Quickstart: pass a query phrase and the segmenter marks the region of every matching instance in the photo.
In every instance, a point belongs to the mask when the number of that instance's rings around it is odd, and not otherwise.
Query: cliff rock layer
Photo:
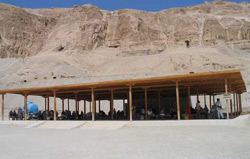
[[[4,58],[9,57],[23,57],[35,55],[41,52],[73,50],[82,51],[87,51],[96,49],[101,46],[120,49],[122,53],[133,54],[152,54],[161,52],[167,48],[184,47],[188,45],[192,47],[199,46],[213,46],[220,43],[230,48],[234,48],[248,50],[250,49],[250,4],[246,2],[242,3],[224,2],[213,2],[182,8],[176,8],[155,12],[150,12],[126,9],[122,10],[112,11],[101,10],[97,7],[91,5],[77,6],[70,8],[31,9],[24,9],[5,4],[0,4],[0,57]]]

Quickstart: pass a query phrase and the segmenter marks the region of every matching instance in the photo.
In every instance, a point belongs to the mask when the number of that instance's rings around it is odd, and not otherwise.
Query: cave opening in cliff
[[[189,48],[190,46],[190,42],[191,41],[187,40],[184,42],[186,43],[186,47]]]
[[[111,45],[113,46],[109,46],[109,48],[118,48],[120,46],[116,45]]]
[[[64,47],[63,46],[59,46],[57,50],[59,51],[63,51],[64,49]]]

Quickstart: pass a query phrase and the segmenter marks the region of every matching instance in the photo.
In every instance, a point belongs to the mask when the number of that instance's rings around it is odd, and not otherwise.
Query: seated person
[[[177,113],[173,107],[171,107],[170,110],[170,114],[172,119],[176,119]]]
[[[210,111],[211,117],[212,119],[216,119],[217,117],[217,110],[215,105],[213,105]]]
[[[101,116],[105,116],[105,112],[102,110],[101,109],[99,115]]]
[[[165,111],[163,107],[161,107],[160,114],[160,116],[165,116]]]
[[[187,107],[186,109],[186,113],[185,111],[186,115],[191,115],[192,114],[191,111],[191,107]]]
[[[191,107],[191,114],[196,114],[196,110],[195,109]]]
[[[141,115],[145,115],[145,109],[143,108],[141,108],[140,113]]]
[[[88,120],[92,118],[92,113],[90,112],[89,111],[86,115],[86,119]]]
[[[154,114],[151,107],[150,109],[149,107],[148,112],[148,116],[154,116]]]

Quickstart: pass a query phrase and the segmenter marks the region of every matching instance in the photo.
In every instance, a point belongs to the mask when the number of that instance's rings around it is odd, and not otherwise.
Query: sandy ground
[[[203,159],[214,158],[222,158],[233,159],[237,158],[244,159],[249,159],[250,153],[250,127],[213,126],[190,126],[146,127],[148,126],[140,127],[126,126],[120,129],[114,131],[100,130],[85,130],[77,129],[67,130],[39,129],[35,128],[27,129],[23,126],[11,125],[0,125],[0,149],[1,159],[32,158],[32,159],[55,158],[65,159],[72,158],[106,158],[126,158],[135,159],[142,158],[146,159],[157,158],[173,158],[177,159],[196,158]]]

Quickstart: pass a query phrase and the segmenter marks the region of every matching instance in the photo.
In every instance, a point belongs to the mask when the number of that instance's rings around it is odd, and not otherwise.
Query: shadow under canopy
[[[54,112],[56,116],[56,98],[65,99],[74,99],[78,101],[84,100],[92,103],[92,120],[95,120],[95,104],[97,100],[122,100],[127,99],[129,107],[129,119],[132,120],[132,110],[133,100],[140,98],[145,98],[145,109],[147,113],[147,100],[148,96],[154,96],[154,94],[160,94],[154,92],[160,92],[161,96],[176,96],[176,104],[179,121],[180,119],[180,97],[184,97],[188,96],[188,104],[190,107],[190,95],[215,95],[232,93],[239,94],[246,92],[246,87],[243,79],[240,70],[228,70],[226,71],[200,73],[194,73],[166,76],[149,78],[131,79],[87,83],[66,85],[62,85],[47,87],[24,88],[16,89],[0,90],[0,94],[2,94],[2,111],[4,108],[4,94],[8,93],[24,95],[27,104],[27,96],[33,95],[36,96],[41,96],[45,98],[52,97],[54,98]],[[76,106],[80,103],[76,101]]]

